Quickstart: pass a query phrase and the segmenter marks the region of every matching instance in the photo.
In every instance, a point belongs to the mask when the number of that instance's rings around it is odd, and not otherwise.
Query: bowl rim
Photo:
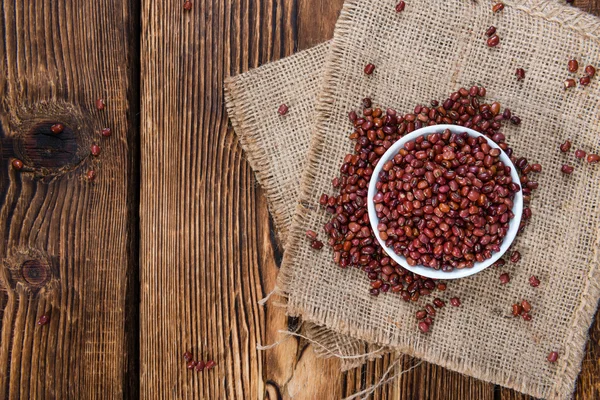
[[[517,235],[522,217],[523,207],[523,197],[521,182],[516,168],[506,153],[492,140],[477,131],[458,125],[434,125],[418,129],[404,136],[394,143],[382,156],[375,167],[368,187],[367,202],[369,219],[375,237],[384,250],[393,260],[404,268],[416,274],[429,278],[447,280],[465,278],[481,272],[491,266],[507,252]],[[515,195],[513,209],[514,217],[509,224],[509,229],[502,243],[500,251],[493,254],[491,258],[482,262],[476,262],[472,268],[456,269],[450,272],[445,272],[420,265],[414,266],[408,265],[404,256],[398,255],[390,248],[386,246],[384,241],[380,238],[377,227],[379,220],[376,215],[375,206],[373,199],[377,191],[376,186],[379,174],[386,162],[394,157],[407,142],[414,140],[418,137],[441,132],[448,129],[453,133],[466,133],[470,136],[477,137],[484,137],[491,147],[501,149],[500,159],[503,163],[511,168],[511,177],[521,188]]]

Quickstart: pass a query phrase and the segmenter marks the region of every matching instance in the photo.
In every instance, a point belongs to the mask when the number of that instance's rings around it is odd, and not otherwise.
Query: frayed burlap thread
[[[404,13],[393,13],[394,0],[364,1],[348,0],[340,16],[325,68],[324,79],[317,106],[314,134],[300,191],[300,201],[294,217],[278,283],[288,297],[288,312],[315,324],[372,343],[388,346],[438,365],[538,397],[558,399],[569,398],[580,369],[587,333],[600,296],[598,251],[600,226],[600,168],[579,163],[573,176],[562,176],[559,165],[576,160],[557,151],[558,145],[569,137],[579,148],[598,153],[600,94],[596,80],[591,87],[564,91],[561,83],[567,78],[566,61],[576,55],[583,65],[600,60],[599,24],[596,18],[550,1],[509,2],[501,14],[493,15],[490,1],[430,0],[409,3]],[[418,334],[413,314],[421,305],[404,303],[399,296],[383,295],[373,299],[368,293],[364,274],[354,269],[343,270],[333,264],[331,250],[315,251],[305,242],[304,231],[321,227],[330,217],[316,206],[321,193],[332,193],[331,178],[339,174],[340,162],[353,146],[347,137],[351,129],[346,112],[359,106],[361,97],[369,96],[377,103],[407,112],[418,103],[442,98],[459,87],[480,84],[488,87],[488,97],[507,105],[524,120],[521,127],[509,126],[504,131],[516,153],[542,164],[545,171],[537,177],[540,185],[532,204],[534,219],[513,247],[523,254],[522,262],[498,270],[490,269],[473,277],[451,282],[444,298],[459,296],[464,304],[460,310],[443,310],[429,335]],[[510,305],[525,298],[535,307],[531,323],[510,316]],[[492,23],[498,27],[502,41],[498,48],[487,48],[483,33]],[[506,271],[513,276],[510,285],[500,286],[497,275]],[[513,75],[518,66],[527,70],[527,78],[519,83]],[[562,354],[556,364],[546,362],[547,353],[554,350]],[[364,76],[363,67],[372,62],[378,67],[372,76]],[[540,288],[532,288],[527,281],[534,274],[542,280]]]

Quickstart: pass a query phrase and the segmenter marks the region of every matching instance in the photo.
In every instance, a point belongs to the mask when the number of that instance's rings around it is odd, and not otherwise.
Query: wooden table
[[[11,1],[2,1],[0,34],[3,38],[0,77],[2,99],[0,151],[0,398],[150,398],[244,399],[257,398],[333,399],[350,395],[376,382],[392,361],[389,356],[346,373],[339,372],[339,361],[317,359],[305,341],[290,339],[270,351],[258,352],[255,344],[279,341],[278,330],[298,324],[277,307],[259,307],[256,302],[273,288],[282,254],[276,242],[263,191],[257,184],[229,123],[223,104],[223,79],[330,39],[343,0],[196,0],[191,11],[182,10],[182,0],[113,0],[95,1],[47,0]],[[519,394],[425,363],[377,392],[374,398],[439,399],[522,399]],[[600,398],[600,323],[595,322],[578,385],[577,399]],[[181,354],[186,350],[219,363],[213,371],[201,373],[187,371]],[[600,15],[600,0],[580,0],[575,5]],[[49,127],[59,121],[67,126],[62,134],[53,137]],[[99,157],[88,157],[90,145],[97,142],[103,149]],[[10,166],[15,156],[25,161],[21,172]],[[110,126],[113,136],[104,139],[99,131]],[[36,325],[41,315],[49,316],[48,325]],[[105,99],[106,109],[97,110],[97,98]],[[89,170],[97,172],[94,183],[86,178]]]

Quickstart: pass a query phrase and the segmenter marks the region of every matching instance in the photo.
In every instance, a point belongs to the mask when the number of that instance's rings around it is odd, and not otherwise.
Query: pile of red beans
[[[410,266],[421,265],[446,272],[456,269],[471,268],[476,263],[491,258],[493,252],[498,252],[502,242],[508,231],[509,222],[515,216],[512,212],[514,196],[521,187],[511,179],[511,168],[500,160],[501,149],[491,147],[485,137],[470,137],[467,133],[455,134],[448,130],[431,134],[406,143],[395,156],[384,164],[376,185],[378,191],[374,198],[375,207],[379,221],[378,228],[380,237],[396,254],[403,255]]]
[[[354,152],[344,158],[340,171],[340,176],[333,179],[332,186],[340,192],[336,195],[323,194],[319,202],[333,217],[324,227],[328,240],[328,244],[334,249],[333,260],[343,268],[353,267],[360,268],[367,274],[371,282],[371,294],[375,296],[390,291],[399,293],[405,301],[417,301],[419,297],[428,295],[436,289],[445,290],[446,284],[411,273],[394,262],[384,251],[377,241],[371,228],[367,211],[367,198],[368,186],[375,167],[383,154],[402,136],[422,127],[440,124],[452,124],[468,127],[485,135],[497,143],[513,161],[520,171],[524,202],[529,204],[531,192],[538,184],[527,177],[529,173],[542,171],[539,164],[530,165],[526,159],[515,157],[505,141],[505,136],[500,131],[502,124],[509,121],[516,126],[522,121],[507,108],[502,111],[499,103],[486,104],[479,100],[487,94],[485,88],[474,86],[469,89],[462,88],[441,103],[433,99],[430,106],[418,105],[413,112],[403,115],[391,109],[385,111],[372,107],[371,99],[364,99],[362,117],[353,111],[348,114],[354,128],[350,138],[355,141]],[[531,209],[524,207],[521,229],[531,216]],[[462,255],[464,260],[459,262],[471,262]],[[497,208],[500,204],[491,204]],[[490,252],[495,244],[491,244]],[[506,188],[511,193],[510,187]]]

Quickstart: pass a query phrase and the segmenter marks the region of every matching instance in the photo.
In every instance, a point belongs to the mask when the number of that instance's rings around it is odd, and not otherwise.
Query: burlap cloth
[[[600,151],[598,129],[600,94],[596,77],[590,87],[563,91],[562,84],[567,77],[566,61],[576,56],[582,65],[600,60],[599,19],[553,1],[505,1],[507,7],[500,14],[492,15],[490,2],[420,0],[409,4],[403,14],[392,12],[396,0],[350,1],[345,4],[328,54],[323,45],[227,81],[227,97],[230,118],[261,184],[265,187],[274,217],[287,246],[278,284],[288,299],[288,312],[316,325],[318,339],[344,355],[362,350],[359,339],[391,348],[475,377],[538,397],[569,398],[581,365],[588,330],[600,297],[598,249],[599,231],[600,168],[578,162],[558,151],[558,145],[570,137],[575,147],[594,152]],[[503,130],[516,153],[541,163],[544,168],[532,205],[534,218],[514,247],[523,254],[522,262],[501,269],[512,274],[512,283],[501,287],[498,278],[500,271],[491,269],[470,278],[450,282],[442,298],[461,297],[461,309],[444,309],[428,335],[418,333],[413,314],[422,304],[405,303],[398,295],[368,296],[368,281],[362,272],[333,265],[331,250],[313,251],[305,238],[306,229],[320,230],[329,217],[317,205],[321,193],[332,193],[331,178],[338,175],[342,158],[352,150],[346,111],[357,108],[362,97],[371,96],[376,103],[406,111],[431,99],[442,99],[459,87],[480,84],[488,87],[488,97],[508,106],[524,119],[522,125]],[[533,305],[533,322],[510,317],[510,304],[525,298]],[[502,39],[499,48],[487,48],[483,31],[495,24]],[[563,177],[559,166],[566,162],[577,165],[573,176]],[[513,75],[517,66],[527,70],[527,78],[519,83]],[[369,61],[378,66],[374,74],[367,78],[362,70]],[[546,355],[555,349],[561,356],[556,364],[547,363]],[[275,112],[282,102],[290,106],[289,114],[282,118]],[[530,276],[537,275],[543,283],[536,289],[527,284]],[[293,205],[300,199],[291,226],[287,229]],[[310,152],[305,157],[311,131]],[[296,177],[303,174],[300,187]]]

